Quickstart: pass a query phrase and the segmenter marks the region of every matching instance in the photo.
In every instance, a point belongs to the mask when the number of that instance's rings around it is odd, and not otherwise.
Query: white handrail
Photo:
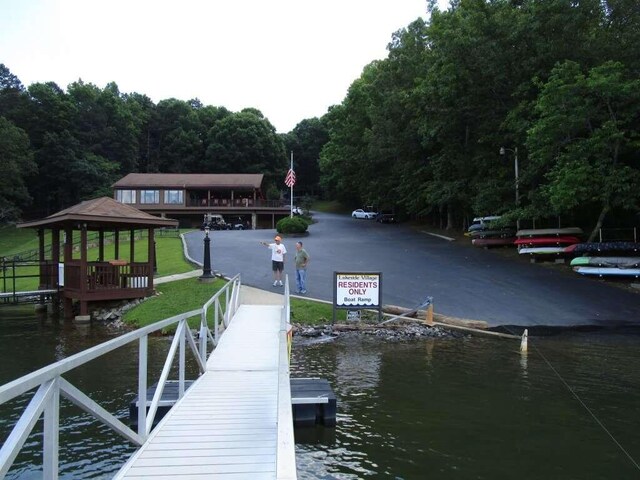
[[[288,275],[285,275],[284,292],[284,299],[279,331],[278,374],[278,425],[276,459],[276,479],[281,480],[297,480],[293,426],[293,419],[290,383],[289,345],[290,315],[290,293]]]
[[[39,387],[0,449],[0,479],[5,476],[37,421],[44,415],[43,468],[44,479],[58,479],[58,461],[59,399],[61,395],[135,444],[142,445],[150,433],[155,415],[175,354],[179,351],[179,367],[180,397],[184,392],[185,349],[187,343],[194,354],[201,372],[206,371],[207,339],[214,339],[207,325],[207,308],[212,304],[216,304],[216,311],[222,307],[219,300],[222,294],[229,298],[237,298],[241,282],[238,274],[206,302],[203,308],[180,314],[128,333],[93,347],[35,371],[0,387],[0,404]],[[138,433],[134,431],[66,380],[62,375],[103,355],[134,341],[139,341],[138,378]],[[176,331],[148,413],[146,412],[148,335],[176,324]],[[201,318],[199,351],[188,325],[188,319],[197,316]],[[223,316],[232,317],[238,307],[237,301],[226,302],[227,311],[220,310]]]

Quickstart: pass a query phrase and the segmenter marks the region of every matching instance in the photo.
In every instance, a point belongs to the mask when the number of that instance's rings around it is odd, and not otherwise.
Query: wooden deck
[[[207,370],[192,386],[152,433],[148,440],[132,457],[117,475],[116,479],[199,479],[210,478],[233,479],[296,479],[289,373],[286,352],[286,337],[281,326],[282,307],[269,305],[241,305],[207,362]],[[288,458],[283,462],[278,462],[278,455]]]

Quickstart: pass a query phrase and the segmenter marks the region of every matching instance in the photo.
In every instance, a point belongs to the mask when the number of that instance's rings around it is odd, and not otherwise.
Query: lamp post
[[[205,227],[204,247],[203,270],[203,274],[199,278],[200,281],[207,282],[214,281],[215,277],[212,273],[211,267],[210,248],[210,239],[209,235],[210,227]]]
[[[505,155],[507,151],[514,153],[515,179],[515,199],[516,207],[519,207],[519,180],[518,157],[518,150],[516,146],[514,149],[509,149],[501,146],[499,152],[501,156]],[[517,229],[519,230],[520,225],[519,218],[517,220]]]

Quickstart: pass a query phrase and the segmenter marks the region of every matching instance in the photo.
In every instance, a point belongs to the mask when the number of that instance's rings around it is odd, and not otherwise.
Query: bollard
[[[522,335],[520,348],[520,352],[523,354],[527,353],[528,349],[528,329],[525,329]]]
[[[433,318],[433,299],[432,297],[428,297],[428,306],[426,311],[425,320],[427,325],[432,326],[434,325]]]

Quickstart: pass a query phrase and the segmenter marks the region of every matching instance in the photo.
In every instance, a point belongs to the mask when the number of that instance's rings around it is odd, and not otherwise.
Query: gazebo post
[[[103,262],[104,262],[104,232],[103,228],[100,228],[99,233],[99,248],[98,261]]]
[[[38,252],[39,270],[39,289],[45,285],[46,281],[47,271],[46,267],[45,248],[45,233],[43,228],[39,228],[37,231],[39,246]]]
[[[149,227],[148,230],[148,280],[147,285],[150,290],[153,290],[154,266],[155,264],[155,233],[153,227]]]
[[[53,228],[51,232],[52,238],[52,252],[51,257],[53,265],[52,267],[51,278],[52,279],[50,288],[58,287],[60,284],[59,274],[58,272],[60,260],[60,232],[59,228]]]
[[[68,225],[65,229],[64,257],[65,271],[64,276],[65,274],[64,281],[65,285],[69,285],[69,270],[66,266],[71,264],[73,259],[72,247],[73,243],[73,229]],[[65,296],[64,299],[64,316],[69,319],[73,317],[73,302],[72,298]]]
[[[135,229],[131,228],[133,229],[130,229],[130,257],[129,261],[131,265],[134,263],[135,259]]]
[[[87,234],[87,224],[81,224],[81,244],[80,248],[81,252],[80,265],[80,293],[81,297],[80,302],[80,315],[75,317],[75,321],[79,323],[85,323],[90,321],[90,317],[88,309],[88,302],[84,297],[86,296],[88,280],[87,249],[88,249]]]
[[[53,297],[53,306],[52,311],[57,314],[59,312],[60,302],[60,286],[64,283],[64,279],[60,277],[60,271],[59,267],[60,263],[60,229],[57,227],[53,227],[51,231],[52,238],[51,255],[52,265],[50,275],[50,284],[49,288],[54,288],[58,289],[58,294]],[[64,269],[62,273],[64,276]]]
[[[114,259],[119,259],[119,229],[115,227],[114,232]]]

